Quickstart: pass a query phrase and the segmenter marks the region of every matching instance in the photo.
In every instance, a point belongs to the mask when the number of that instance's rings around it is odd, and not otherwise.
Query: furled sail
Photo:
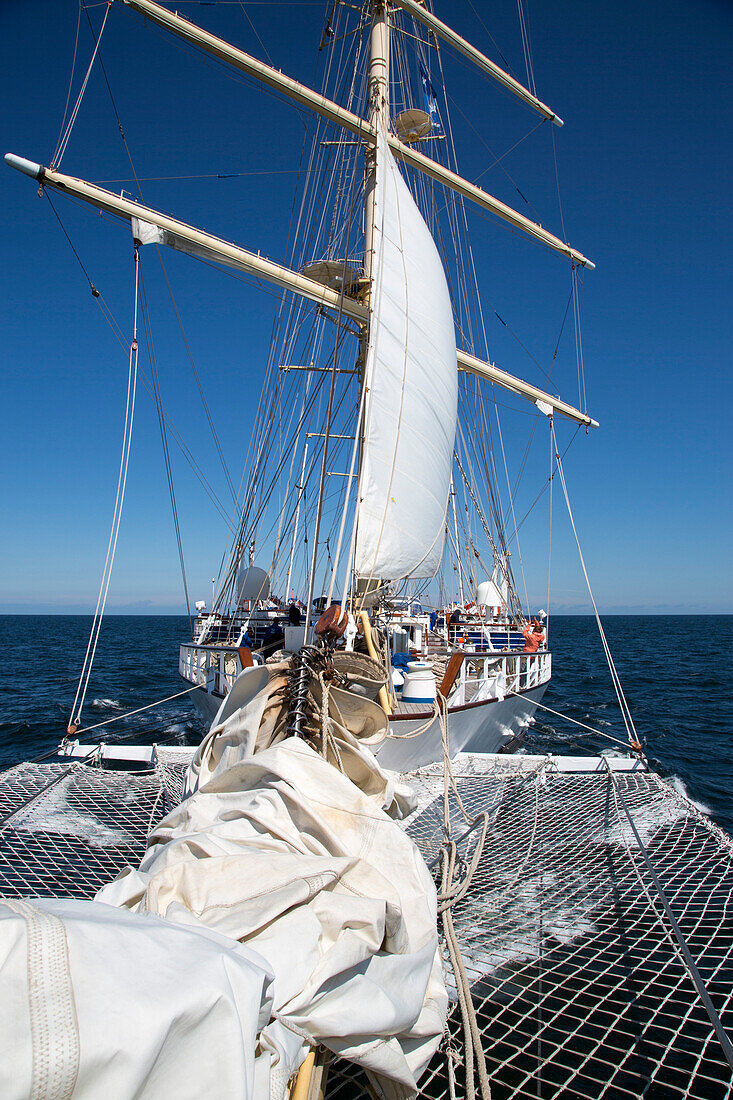
[[[456,344],[452,308],[446,278],[434,241],[414,201],[382,134],[378,146],[372,313],[365,371],[366,400],[354,570],[359,576],[393,580],[408,577],[431,577],[437,572],[443,553],[445,514],[449,492],[457,410]]]

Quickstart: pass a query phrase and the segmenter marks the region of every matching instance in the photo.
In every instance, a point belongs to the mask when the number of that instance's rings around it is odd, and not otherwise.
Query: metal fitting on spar
[[[6,163],[9,166],[30,177],[38,180],[42,179],[45,169],[42,165],[36,163],[11,153],[6,153],[4,158]]]

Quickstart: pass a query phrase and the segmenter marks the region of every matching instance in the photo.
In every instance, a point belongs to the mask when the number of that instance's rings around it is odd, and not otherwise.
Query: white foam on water
[[[74,777],[67,777],[43,795],[26,810],[21,810],[12,821],[15,830],[33,833],[44,832],[75,836],[94,847],[103,847],[129,845],[137,842],[137,838],[124,829],[111,826],[91,814],[81,812],[69,803],[68,793]]]
[[[684,806],[676,799],[670,796],[646,804],[642,807],[630,806],[629,811],[642,844],[647,847],[659,829],[671,826],[685,816]],[[598,833],[596,839],[613,846],[636,849],[637,845],[624,811],[620,809],[619,816],[612,828]]]
[[[460,914],[454,917],[464,962],[472,982],[508,965],[535,961],[548,950],[548,939],[566,946],[585,936],[592,935],[597,928],[590,913],[603,901],[592,883],[585,876],[571,875],[562,882],[547,871],[541,878],[533,875],[517,883],[506,892],[500,891],[464,902]],[[538,935],[540,906],[543,913],[541,941]],[[558,896],[552,901],[553,881],[557,886]],[[480,931],[488,924],[491,930],[487,935]],[[449,996],[455,1000],[455,989],[450,987]]]
[[[117,700],[106,698],[99,699],[95,698],[92,702],[91,707],[96,710],[121,710],[123,705]]]
[[[672,780],[672,784],[677,792],[690,803],[699,811],[707,816],[711,815],[711,808],[705,804],[693,798],[683,780],[679,777],[673,775]]]

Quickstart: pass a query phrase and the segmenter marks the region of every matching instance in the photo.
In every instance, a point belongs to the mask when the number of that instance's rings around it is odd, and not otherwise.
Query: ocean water
[[[733,624],[733,616],[607,616],[604,627],[634,720],[653,768],[670,779],[728,832],[733,834],[733,695],[725,652]],[[131,718],[117,716],[180,692],[185,686],[177,674],[178,644],[188,637],[188,620],[182,616],[110,616],[104,621],[82,717],[82,728],[117,719],[82,736],[85,741],[127,738],[172,743],[195,743],[204,731],[186,694]],[[0,768],[53,751],[66,730],[92,621],[89,616],[1,616],[0,639],[5,668],[0,687]],[[597,735],[540,709],[526,737],[525,751],[574,755],[618,748],[616,741],[625,741],[625,731],[593,617],[556,617],[550,623],[550,645],[553,656],[553,679],[542,703],[599,731]]]

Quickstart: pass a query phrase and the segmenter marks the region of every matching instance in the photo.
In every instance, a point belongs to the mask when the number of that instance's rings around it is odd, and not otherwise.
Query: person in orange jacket
[[[544,641],[544,634],[541,625],[537,619],[535,618],[523,628],[523,635],[525,639],[524,652],[529,653],[537,652],[540,646]]]

